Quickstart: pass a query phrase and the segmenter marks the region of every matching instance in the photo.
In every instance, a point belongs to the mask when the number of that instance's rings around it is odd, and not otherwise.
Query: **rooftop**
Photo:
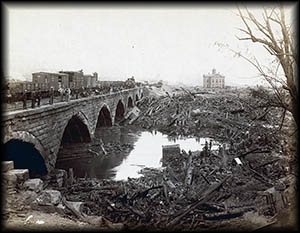
[[[35,72],[31,74],[48,74],[61,75],[68,75],[63,73],[49,72]]]

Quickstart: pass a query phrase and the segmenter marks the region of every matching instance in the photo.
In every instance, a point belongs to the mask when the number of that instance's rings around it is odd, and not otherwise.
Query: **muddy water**
[[[102,128],[96,129],[95,136],[96,140],[102,140],[104,144],[111,143],[129,144],[133,145],[133,148],[126,151],[117,152],[109,154],[108,156],[92,158],[76,159],[70,160],[57,164],[58,168],[68,169],[69,167],[73,167],[75,176],[80,177],[88,176],[93,178],[121,180],[127,179],[128,177],[135,178],[140,176],[139,171],[145,167],[152,167],[156,168],[161,167],[162,149],[162,145],[168,145],[179,144],[181,149],[187,151],[191,150],[192,151],[201,150],[205,144],[205,140],[209,142],[210,138],[176,138],[178,139],[171,138],[159,132],[152,132],[139,130],[132,126],[113,126],[115,127]],[[218,149],[218,144],[214,142],[212,149]]]

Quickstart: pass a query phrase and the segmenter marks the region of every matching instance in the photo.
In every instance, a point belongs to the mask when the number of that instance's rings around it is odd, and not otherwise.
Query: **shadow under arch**
[[[123,120],[124,119],[125,109],[124,105],[121,99],[120,99],[117,104],[115,118],[115,122],[119,122]]]
[[[133,104],[133,100],[131,96],[129,96],[128,99],[128,103],[127,104],[128,108],[133,108],[134,107]]]
[[[80,114],[74,114],[69,120],[64,130],[63,135],[61,141],[61,145],[67,144],[74,143],[91,142],[91,138],[90,134],[89,127],[84,121],[86,121],[85,119],[83,120]]]
[[[75,114],[71,117],[70,117],[65,126],[61,140],[60,146],[56,157],[55,168],[60,168],[60,162],[65,159],[70,157],[70,155],[75,158],[77,157],[73,155],[78,151],[78,149],[86,148],[87,144],[91,142],[92,142],[92,140],[87,119],[83,114],[79,112],[79,113]],[[68,164],[68,168],[72,167],[72,165]]]
[[[111,114],[109,108],[105,103],[101,108],[99,113],[97,121],[96,128],[103,127],[107,127],[112,126],[112,119]]]
[[[45,156],[45,152],[40,142],[31,134],[27,132],[23,131],[16,131],[18,132],[13,132],[8,136],[4,137],[4,144],[1,159],[3,161],[7,161],[11,160],[14,161],[14,168],[19,169],[28,169],[30,177],[36,177],[47,174],[50,170],[48,160]]]

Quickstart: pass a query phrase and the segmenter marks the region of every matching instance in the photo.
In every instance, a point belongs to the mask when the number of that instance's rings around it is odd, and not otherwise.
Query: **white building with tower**
[[[222,75],[218,73],[216,73],[216,68],[212,69],[212,74],[208,73],[210,74],[203,75],[203,87],[206,88],[224,88],[225,86],[225,76]]]

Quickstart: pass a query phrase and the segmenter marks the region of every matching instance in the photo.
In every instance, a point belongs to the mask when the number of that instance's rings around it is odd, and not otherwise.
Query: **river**
[[[95,135],[96,140],[102,140],[104,144],[109,143],[116,143],[133,145],[133,148],[126,151],[111,153],[106,156],[101,156],[93,158],[75,159],[58,162],[57,167],[68,170],[69,167],[73,167],[75,177],[87,177],[103,179],[125,180],[129,177],[133,179],[142,175],[138,173],[142,168],[147,167],[157,168],[161,167],[162,149],[162,145],[170,145],[179,144],[181,150],[190,151],[202,150],[206,140],[208,143],[211,138],[171,138],[159,132],[153,131],[152,132],[138,129],[134,126],[125,125],[127,126],[118,126],[97,128]],[[213,141],[212,149],[218,149],[218,143]]]

